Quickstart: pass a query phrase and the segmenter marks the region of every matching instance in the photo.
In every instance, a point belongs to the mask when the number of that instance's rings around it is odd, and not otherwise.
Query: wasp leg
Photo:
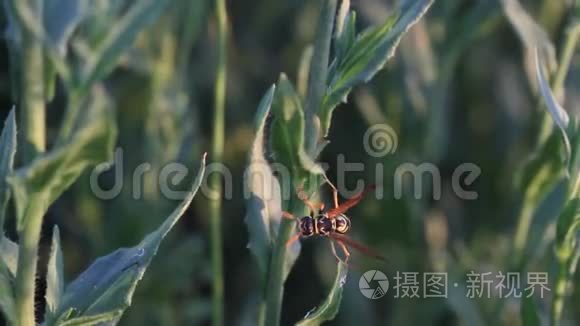
[[[300,188],[297,191],[297,195],[299,199],[303,201],[309,208],[312,214],[315,215],[317,214],[324,209],[324,204],[322,203],[314,203],[310,201],[308,196],[304,190]]]
[[[339,207],[338,198],[338,191],[337,189],[331,181],[326,177],[325,176],[326,181],[331,188],[333,193],[333,198],[334,208],[338,208]]]
[[[338,255],[336,251],[335,244],[334,246],[334,241],[331,240],[330,242],[331,248],[333,254],[337,260],[338,261],[342,261],[342,260]]]
[[[288,246],[295,242],[299,239],[301,235],[300,233],[297,233],[291,237],[286,243],[286,246]]]
[[[295,216],[288,212],[284,211],[282,211],[282,217],[283,217],[287,219],[293,220],[297,220]]]
[[[336,249],[335,244],[334,246],[334,241],[330,240],[331,247],[333,254],[337,260],[337,261],[341,262],[345,264],[347,264],[348,259],[348,255],[346,256],[346,260],[340,257],[337,252]]]

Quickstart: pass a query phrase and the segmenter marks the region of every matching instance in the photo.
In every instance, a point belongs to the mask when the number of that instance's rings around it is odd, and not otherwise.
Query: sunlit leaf
[[[64,292],[63,257],[61,246],[59,229],[56,225],[53,230],[52,242],[47,271],[46,284],[46,290],[45,297],[46,301],[45,320],[46,321],[52,320],[56,318],[55,313],[60,304],[60,301]]]
[[[560,262],[567,262],[574,253],[576,249],[577,243],[576,235],[580,230],[580,198],[576,198],[567,202],[557,221],[557,229],[555,245],[556,254]]]
[[[336,15],[335,24],[335,38],[337,39],[341,37],[342,36],[345,29],[345,25],[348,19],[347,18],[349,14],[350,10],[350,0],[342,0],[339,7],[338,11]]]
[[[270,153],[280,169],[275,170],[280,174],[278,179],[282,181],[282,190],[283,194],[288,194],[288,191],[295,191],[295,189],[288,189],[300,186],[312,175],[320,175],[324,173],[321,167],[312,160],[306,153],[304,147],[304,112],[300,98],[291,83],[283,73],[278,82],[272,106],[272,110],[273,120],[271,128],[271,146],[269,150]],[[287,183],[291,180],[291,184]]]
[[[246,194],[250,197],[247,201],[247,211],[245,219],[248,228],[249,236],[248,247],[257,259],[258,264],[263,276],[266,272],[273,244],[276,239],[282,212],[281,192],[280,185],[271,168],[265,156],[267,140],[269,136],[266,132],[266,126],[276,87],[272,86],[264,96],[259,104],[256,116],[256,135],[250,152],[249,163],[244,182]]]
[[[337,268],[337,275],[328,295],[324,302],[312,312],[308,313],[303,320],[297,323],[297,325],[304,326],[312,326],[319,325],[326,321],[334,319],[339,310],[342,298],[343,289],[348,273],[348,266],[341,262],[339,262]]]
[[[341,101],[345,101],[351,88],[359,84],[368,82],[385,64],[393,55],[402,37],[426,12],[434,0],[419,0],[417,1],[407,1],[403,3],[402,7],[381,26],[374,27],[358,35],[350,47],[342,52],[345,54],[332,63],[328,89],[319,112],[323,134],[328,134],[332,112]],[[354,28],[354,14],[350,23]],[[347,41],[350,36],[345,32],[344,36]],[[349,42],[340,40],[341,44]]]
[[[567,133],[567,129],[570,122],[570,119],[567,113],[558,103],[555,96],[550,88],[549,83],[545,76],[542,68],[544,60],[540,57],[539,50],[536,48],[535,55],[535,59],[536,75],[541,93],[545,103],[554,121],[561,131],[566,146],[567,156],[569,158],[571,154],[570,141]]]
[[[11,174],[13,168],[15,152],[16,152],[16,125],[14,109],[12,109],[9,114],[6,120],[0,136],[0,239],[5,235],[3,229],[7,203],[8,203],[10,196],[10,190],[7,181],[7,176]]]
[[[201,184],[205,167],[205,155],[200,169],[190,191],[181,203],[157,230],[145,237],[139,245],[131,248],[121,248],[106,256],[99,258],[80,275],[67,286],[56,314],[57,318],[56,325],[76,325],[80,317],[103,321],[99,318],[106,318],[108,325],[115,325],[122,312],[131,304],[132,297],[136,287],[156,253],[163,239],[185,212]]]
[[[307,46],[303,51],[300,61],[297,74],[297,90],[299,94],[303,99],[307,96],[308,82],[309,75],[311,63],[313,56],[313,46]]]

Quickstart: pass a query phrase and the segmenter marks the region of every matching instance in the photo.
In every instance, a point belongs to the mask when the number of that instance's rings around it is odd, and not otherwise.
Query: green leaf
[[[15,324],[16,315],[15,314],[15,295],[14,290],[15,278],[15,274],[17,266],[18,252],[18,246],[7,238],[5,237],[0,237],[0,310],[3,314],[3,315],[10,324]]]
[[[315,158],[313,155],[318,142],[321,137],[320,124],[317,114],[319,110],[326,91],[327,85],[332,37],[336,11],[337,0],[324,0],[321,7],[317,25],[312,57],[310,61],[307,95],[305,101],[305,146],[306,151],[310,157]],[[347,5],[344,1],[342,5]]]
[[[57,55],[61,57],[59,64],[63,64],[66,58],[67,48],[70,39],[79,24],[86,16],[90,2],[87,0],[46,0],[43,4],[43,18],[44,30],[46,34],[44,37],[48,47],[49,56],[53,61],[49,60],[45,61],[44,73],[46,98],[49,101],[53,99],[55,93],[56,71],[53,65],[54,58]],[[68,69],[63,69],[61,74],[65,80],[64,83],[68,87]]]
[[[570,119],[566,111],[558,103],[555,96],[550,88],[550,86],[544,74],[542,67],[546,59],[540,58],[539,50],[536,47],[535,57],[536,76],[543,99],[554,121],[561,131],[566,148],[566,156],[569,160],[571,153],[571,149],[570,140],[567,134],[567,129],[570,123]]]
[[[573,256],[577,246],[577,241],[576,236],[580,228],[580,198],[575,198],[566,203],[557,221],[555,248],[557,258],[560,263],[568,262],[572,256]]]
[[[117,310],[109,312],[88,316],[78,317],[70,319],[63,321],[57,321],[56,325],[61,326],[79,326],[102,325],[115,325],[118,321],[122,315],[123,310]]]
[[[302,188],[309,193],[314,189],[318,189],[321,177],[324,177],[324,172],[321,166],[314,162],[306,152],[304,146],[304,113],[300,97],[284,74],[282,74],[277,85],[272,106],[272,121],[266,132],[266,139],[270,144],[269,153],[275,161],[271,165],[280,184],[281,193],[284,204],[288,206],[291,202],[290,198],[295,195],[297,189]],[[284,263],[282,280],[286,279],[300,252],[300,244],[296,242],[291,248],[287,248],[283,263]],[[293,211],[294,207],[282,207],[282,209],[298,214],[302,214],[301,210],[304,210],[304,206],[301,202],[299,210]],[[286,229],[286,225],[282,224],[281,229]]]
[[[47,270],[46,287],[46,292],[45,296],[46,302],[45,321],[53,320],[57,317],[55,314],[57,309],[60,305],[60,301],[64,292],[63,258],[61,246],[59,230],[56,224],[53,229],[52,243]]]
[[[342,0],[339,7],[335,20],[335,38],[338,39],[342,36],[344,31],[345,31],[345,25],[348,20],[347,18],[350,12],[350,0]]]
[[[312,175],[322,175],[324,172],[321,167],[312,160],[306,153],[304,147],[304,113],[301,101],[299,96],[290,82],[283,73],[280,77],[274,98],[272,109],[273,120],[271,128],[271,146],[270,151],[280,169],[275,169],[280,175],[279,180],[282,181],[282,191],[295,191],[295,188],[303,185],[306,180]],[[287,192],[283,193],[284,198],[288,198]],[[288,181],[292,182],[288,186]]]
[[[535,305],[532,296],[523,296],[521,303],[521,310],[520,310],[522,321],[523,326],[540,326],[541,324],[537,311],[537,309]]]
[[[131,46],[139,33],[147,26],[153,22],[164,10],[169,1],[167,0],[143,0],[135,2],[123,16],[111,27],[108,35],[98,44],[87,65],[86,70],[88,72],[84,80],[83,88],[88,87],[108,74],[116,65],[123,52]]]
[[[68,325],[67,322],[72,322],[80,317],[95,318],[99,316],[109,316],[114,313],[117,317],[130,305],[135,288],[155,255],[163,239],[187,209],[201,184],[205,168],[205,154],[200,169],[190,191],[182,202],[157,230],[147,235],[139,245],[131,248],[121,248],[106,256],[98,258],[92,265],[67,286],[56,315],[59,316],[56,325]],[[116,319],[111,322],[106,324],[116,324]]]
[[[560,152],[562,143],[557,135],[553,134],[531,158],[526,163],[518,178],[519,188],[524,192],[528,194],[528,200],[533,203],[539,203],[554,187],[562,178],[564,174],[564,166]]]
[[[350,11],[344,18],[343,22],[341,23],[342,27],[340,32],[337,31],[334,44],[335,54],[336,60],[340,62],[343,60],[343,57],[352,46],[356,39],[356,12]],[[341,4],[341,12],[344,7]],[[331,74],[335,72],[331,72]]]
[[[15,277],[16,273],[18,260],[19,249],[18,245],[6,237],[2,237],[0,240],[0,262],[5,266],[6,266],[11,275]]]
[[[9,114],[6,120],[0,136],[0,240],[4,235],[4,230],[3,228],[7,205],[10,197],[10,190],[7,181],[7,176],[12,173],[16,148],[16,125],[14,109],[12,109]]]
[[[45,30],[48,38],[54,48],[58,49],[59,53],[64,56],[66,52],[66,48],[69,40],[78,25],[82,20],[87,12],[88,7],[90,3],[88,0],[45,0],[43,9],[44,17],[43,22],[45,26]]]
[[[416,1],[406,1],[396,14],[389,18],[383,25],[372,28],[358,35],[356,39],[348,49],[339,51],[345,56],[337,57],[331,66],[331,73],[329,77],[329,85],[319,113],[323,134],[328,134],[332,112],[341,101],[345,101],[351,88],[359,84],[368,82],[384,65],[393,55],[402,37],[428,10],[434,0],[420,0]],[[344,43],[348,44],[349,33],[347,28],[343,34],[345,39],[339,38],[339,47]],[[348,25],[352,23],[351,32],[354,27],[354,13]]]
[[[247,211],[245,219],[248,228],[249,236],[248,247],[256,258],[261,272],[264,277],[267,270],[273,244],[277,236],[282,212],[280,186],[265,156],[266,139],[270,136],[266,132],[266,126],[276,87],[272,86],[261,100],[256,117],[256,135],[250,153],[248,169],[244,177],[245,192],[250,195],[247,201]]]
[[[337,268],[337,274],[332,287],[327,297],[320,307],[313,312],[307,314],[307,316],[301,321],[297,323],[297,325],[304,326],[310,326],[319,325],[326,321],[334,319],[339,310],[342,298],[343,288],[346,281],[348,270],[348,266],[341,262],[339,262]]]
[[[84,116],[68,141],[34,160],[31,164],[15,171],[9,178],[16,204],[17,227],[20,230],[25,222],[25,212],[31,204],[43,205],[46,210],[78,177],[87,167],[111,160],[116,139],[117,131],[111,104],[108,100],[103,90],[95,87]]]
[[[16,18],[14,14],[14,8],[12,8],[12,3],[8,0],[2,0],[3,9],[7,22],[6,29],[3,33],[6,39],[11,45],[15,47],[14,50],[19,49],[21,40],[20,29]]]

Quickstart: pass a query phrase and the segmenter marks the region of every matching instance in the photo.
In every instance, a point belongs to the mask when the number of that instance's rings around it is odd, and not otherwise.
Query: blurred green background
[[[392,292],[379,300],[367,300],[358,291],[358,279],[365,270],[378,267],[391,278],[398,271],[449,271],[450,279],[463,280],[467,271],[507,271],[511,244],[523,194],[516,181],[522,165],[532,151],[542,122],[528,52],[505,16],[499,1],[448,0],[436,1],[426,17],[406,35],[395,56],[372,82],[354,90],[347,103],[336,109],[329,137],[331,141],[321,158],[330,165],[329,178],[336,181],[336,158],[342,154],[348,162],[365,162],[367,170],[346,175],[346,184],[351,190],[358,180],[375,180],[374,164],[384,164],[384,200],[369,198],[351,211],[354,237],[385,255],[389,262],[385,266],[364,260],[350,272],[340,313],[330,325],[440,325],[510,323],[518,320],[519,303],[506,300],[503,313],[497,314],[497,301],[465,299],[465,293],[451,291],[448,299],[392,299]],[[44,223],[40,265],[44,267],[53,224],[60,225],[66,261],[65,275],[70,281],[93,260],[121,246],[131,247],[163,220],[177,203],[161,196],[155,175],[167,162],[184,162],[194,173],[199,158],[210,146],[216,43],[216,27],[211,1],[175,0],[157,21],[143,33],[105,84],[116,105],[124,184],[121,194],[110,200],[101,200],[90,191],[89,172],[52,206]],[[242,193],[242,178],[253,136],[253,122],[258,100],[283,71],[294,81],[304,48],[313,41],[318,7],[315,1],[296,0],[278,1],[228,1],[230,24],[228,66],[225,163],[233,175],[233,198],[225,200],[223,218],[226,312],[227,325],[254,325],[260,289],[256,263],[246,247],[248,241],[244,217],[245,203]],[[209,325],[211,272],[209,266],[207,197],[201,193],[164,244],[139,286],[133,304],[121,321],[122,325]],[[323,300],[336,270],[328,244],[322,240],[305,241],[302,253],[286,284],[281,324],[294,323]],[[436,164],[441,173],[441,199],[434,200],[429,186],[420,200],[413,197],[413,188],[408,186],[402,199],[393,198],[393,171],[404,162]],[[553,272],[551,248],[543,244],[562,198],[557,188],[542,203],[532,226],[527,254],[534,257],[530,270]],[[524,7],[544,27],[559,52],[572,1],[520,1]],[[369,125],[388,123],[398,134],[398,150],[380,159],[367,155],[362,138]],[[454,169],[462,163],[475,163],[483,173],[469,189],[478,192],[477,200],[462,200],[453,193],[451,179]],[[351,7],[359,13],[359,29],[382,22],[392,13],[392,0],[354,0]],[[6,41],[0,40],[0,121],[4,120],[13,104]],[[580,58],[576,53],[567,79],[565,108],[577,115],[580,108]],[[62,95],[58,92],[48,108],[48,142],[54,141],[63,111]],[[133,198],[132,179],[135,168],[146,161],[152,169],[146,173],[140,199]],[[568,318],[580,321],[578,290],[574,294],[565,311]],[[119,182],[112,171],[98,178],[104,190]],[[14,238],[14,220],[8,220],[9,237]],[[548,301],[538,302],[540,309],[548,309]]]

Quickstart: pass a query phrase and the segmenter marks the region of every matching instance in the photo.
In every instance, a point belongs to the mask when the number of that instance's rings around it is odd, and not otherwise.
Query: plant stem
[[[22,28],[22,44],[21,51],[22,59],[20,92],[21,136],[22,151],[21,158],[25,165],[33,160],[46,149],[46,138],[44,91],[44,62],[43,45],[26,28]],[[24,220],[19,230],[19,251],[15,290],[15,306],[17,323],[21,326],[35,326],[35,289],[38,245],[42,226],[44,210],[42,206],[42,200],[31,200],[24,216]],[[41,20],[42,0],[28,0],[27,4],[32,12]]]
[[[225,106],[226,84],[227,46],[227,16],[225,0],[216,0],[215,6],[218,31],[217,38],[217,53],[218,59],[216,72],[214,102],[215,100],[213,130],[212,158],[214,162],[221,162],[223,157],[225,132]],[[222,206],[222,194],[223,190],[219,174],[214,173],[210,175],[209,184],[214,197],[210,200],[210,223],[211,253],[213,277],[212,289],[213,293],[212,304],[212,317],[213,325],[218,326],[223,325],[224,319],[224,294],[223,271],[222,242],[221,230]]]
[[[565,299],[566,295],[566,291],[568,279],[568,272],[567,268],[568,266],[567,262],[559,262],[558,267],[558,272],[557,277],[555,281],[554,297],[552,303],[552,307],[550,315],[550,325],[554,326],[558,325],[561,318],[562,313]]]
[[[44,66],[43,46],[33,35],[23,28],[22,35],[22,46],[21,51],[22,75],[20,79],[20,105],[21,145],[22,150],[21,158],[24,164],[31,161],[40,153],[45,151],[46,143],[45,139],[46,131],[45,123],[44,82],[43,74]],[[28,4],[34,13],[38,13],[42,12],[42,1],[36,0],[28,1]]]
[[[573,57],[577,42],[580,35],[580,23],[576,23],[575,25],[571,27],[567,32],[566,36],[566,40],[559,60],[559,65],[554,77],[552,84],[553,91],[557,94],[561,92],[563,88],[565,79],[569,70],[570,65]]]
[[[287,219],[282,219],[276,243],[274,245],[266,288],[266,300],[265,325],[271,326],[279,325],[281,312],[284,287],[284,280],[287,243],[295,227],[295,222]],[[306,212],[304,204],[294,196],[293,196],[289,203],[290,211],[294,216],[303,216]]]
[[[62,121],[57,138],[56,143],[57,146],[64,143],[69,139],[79,115],[80,110],[81,98],[79,94],[78,90],[70,90],[68,93],[67,106]]]
[[[550,318],[550,326],[559,326],[561,320],[565,302],[568,292],[569,285],[575,272],[580,256],[580,252],[576,249],[576,245],[573,245],[571,250],[567,256],[558,257],[558,273],[555,281],[554,294],[551,307]],[[576,230],[577,230],[578,225],[571,226]]]
[[[513,257],[514,267],[518,268],[518,269],[522,267],[523,259],[531,223],[537,203],[535,201],[537,197],[536,193],[529,188],[525,192],[521,210],[516,229],[513,246],[514,248]]]
[[[24,216],[25,222],[22,229],[19,233],[19,251],[16,280],[15,293],[16,316],[19,326],[35,326],[35,307],[34,303],[38,246],[43,219],[44,207],[40,204],[45,201],[44,196],[40,195],[32,198]]]

